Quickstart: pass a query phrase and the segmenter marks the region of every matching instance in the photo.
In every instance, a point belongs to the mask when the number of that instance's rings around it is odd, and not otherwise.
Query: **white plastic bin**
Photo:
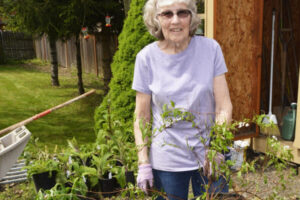
[[[26,145],[30,138],[31,134],[28,129],[24,126],[18,128],[6,135],[0,138],[0,180],[3,178],[10,169],[16,162],[23,151]]]

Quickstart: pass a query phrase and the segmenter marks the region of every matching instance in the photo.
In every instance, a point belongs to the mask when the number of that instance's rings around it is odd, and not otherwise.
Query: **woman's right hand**
[[[148,194],[148,189],[152,187],[153,187],[153,176],[151,164],[142,164],[138,166],[137,186],[147,194]]]
[[[203,167],[204,175],[208,177],[211,177],[213,172],[213,171],[212,167],[213,169],[212,163],[209,159],[207,153],[208,155],[208,151],[207,150],[205,157],[204,165]],[[225,158],[224,155],[218,152],[217,152],[213,159],[214,160],[214,164],[219,166],[221,164],[225,162]],[[214,172],[217,173],[219,172]]]

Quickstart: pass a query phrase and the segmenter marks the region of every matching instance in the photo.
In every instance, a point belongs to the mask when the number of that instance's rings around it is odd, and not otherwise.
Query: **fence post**
[[[96,76],[99,76],[98,67],[97,52],[97,50],[96,41],[97,43],[96,38],[96,34],[94,34],[93,40],[94,38],[93,42],[94,52],[93,50],[94,54],[94,61],[96,73]]]
[[[3,42],[2,44],[3,38],[2,32],[0,29],[0,64],[3,64],[4,62],[4,55]]]

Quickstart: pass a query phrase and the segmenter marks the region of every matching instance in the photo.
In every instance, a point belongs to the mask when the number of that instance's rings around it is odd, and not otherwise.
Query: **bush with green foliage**
[[[111,120],[116,120],[122,122],[126,128],[131,128],[133,125],[133,114],[135,106],[135,91],[130,88],[132,84],[135,60],[137,53],[145,46],[155,39],[148,32],[144,24],[143,17],[143,8],[146,0],[132,0],[128,16],[124,23],[123,29],[119,37],[119,48],[115,55],[111,66],[113,77],[109,85],[111,89],[99,107],[95,110],[95,127],[96,133],[107,126],[108,120],[106,119],[108,107],[110,107],[111,115],[114,118]]]

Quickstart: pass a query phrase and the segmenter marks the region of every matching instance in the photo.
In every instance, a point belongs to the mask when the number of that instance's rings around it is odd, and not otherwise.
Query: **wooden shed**
[[[268,113],[269,97],[270,66],[271,44],[272,22],[272,12],[275,8],[276,15],[274,53],[274,62],[273,101],[272,111],[275,112],[279,122],[279,129],[282,124],[282,117],[288,109],[291,102],[300,102],[299,81],[300,41],[300,0],[294,0],[205,0],[205,12],[202,17],[205,18],[205,35],[215,39],[219,42],[222,48],[226,62],[229,71],[226,76],[229,85],[230,93],[233,105],[233,117],[236,121],[245,118],[251,118],[254,114]],[[260,131],[257,127],[253,127],[247,132],[236,136],[236,139],[247,138],[252,137],[252,147],[258,151],[264,152],[266,145],[266,136],[260,133]],[[294,162],[300,164],[300,117],[299,116],[296,120],[295,141],[285,141],[280,139],[282,145],[287,145],[293,150]],[[284,79],[282,75],[286,71],[285,85],[282,85]],[[287,56],[286,62],[284,62],[283,55],[284,50]],[[300,114],[300,107],[297,111],[298,117]],[[284,63],[286,64],[286,70],[283,69]],[[283,93],[281,88],[284,88]]]

